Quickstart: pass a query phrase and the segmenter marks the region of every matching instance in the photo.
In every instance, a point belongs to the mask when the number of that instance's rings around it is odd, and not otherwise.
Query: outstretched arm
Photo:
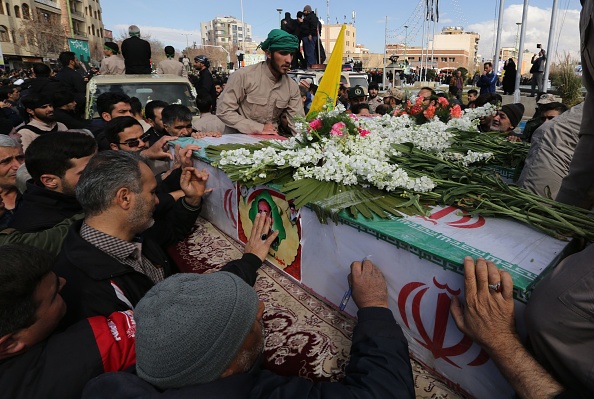
[[[465,298],[463,302],[457,297],[453,297],[451,308],[451,313],[455,322],[459,329],[483,347],[521,398],[532,399],[553,398],[562,392],[563,388],[534,358],[523,346],[516,331],[514,316],[513,282],[510,274],[497,268],[494,263],[481,258],[477,259],[476,265],[471,257],[466,257],[464,261],[465,281]],[[500,289],[493,289],[500,283]]]

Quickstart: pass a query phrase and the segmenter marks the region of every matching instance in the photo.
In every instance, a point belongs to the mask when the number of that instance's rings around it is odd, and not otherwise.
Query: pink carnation
[[[441,105],[442,107],[446,107],[450,104],[449,103],[446,98],[442,97],[439,97],[438,100],[439,105]]]
[[[360,136],[363,137],[364,137],[370,134],[371,132],[369,130],[363,129],[359,129]]]
[[[332,127],[330,133],[330,135],[337,136],[343,136],[343,130],[346,126],[344,122],[336,122]]]
[[[317,130],[321,128],[322,127],[322,123],[319,119],[315,119],[309,123],[309,127],[312,129]]]

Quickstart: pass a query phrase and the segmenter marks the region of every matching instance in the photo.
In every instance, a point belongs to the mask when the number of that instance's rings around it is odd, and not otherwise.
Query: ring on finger
[[[488,284],[488,288],[494,291],[495,292],[501,292],[501,283],[497,283],[495,284]]]

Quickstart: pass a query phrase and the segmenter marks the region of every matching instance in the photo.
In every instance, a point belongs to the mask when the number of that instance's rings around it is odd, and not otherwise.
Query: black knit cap
[[[525,109],[522,103],[513,103],[511,104],[507,104],[501,107],[501,111],[505,113],[510,121],[511,124],[514,128],[517,127],[522,118]]]

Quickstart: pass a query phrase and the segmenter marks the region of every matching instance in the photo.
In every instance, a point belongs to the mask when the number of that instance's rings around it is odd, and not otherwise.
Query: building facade
[[[252,43],[252,27],[248,24],[242,24],[242,22],[234,17],[229,16],[227,17],[219,17],[207,22],[201,22],[201,31],[202,45],[218,46],[222,46],[230,51],[236,48],[241,48],[243,43]]]
[[[436,68],[440,70],[454,70],[460,67],[464,67],[469,71],[476,71],[480,66],[480,62],[478,52],[478,45],[480,38],[479,34],[474,32],[465,32],[462,27],[444,27],[441,33],[434,35],[434,37],[426,49],[418,46],[410,46],[402,43],[387,45],[387,56],[396,55],[399,57],[399,62],[408,60],[409,66],[414,69],[424,68],[426,64],[430,68]]]
[[[99,60],[101,57],[104,39],[104,28],[102,20],[102,13],[99,0],[22,0],[18,1],[6,0],[0,3],[0,47],[3,55],[4,67],[17,68],[26,67],[35,62],[56,63],[58,54],[70,48],[69,38],[84,47],[88,49],[92,59]]]

